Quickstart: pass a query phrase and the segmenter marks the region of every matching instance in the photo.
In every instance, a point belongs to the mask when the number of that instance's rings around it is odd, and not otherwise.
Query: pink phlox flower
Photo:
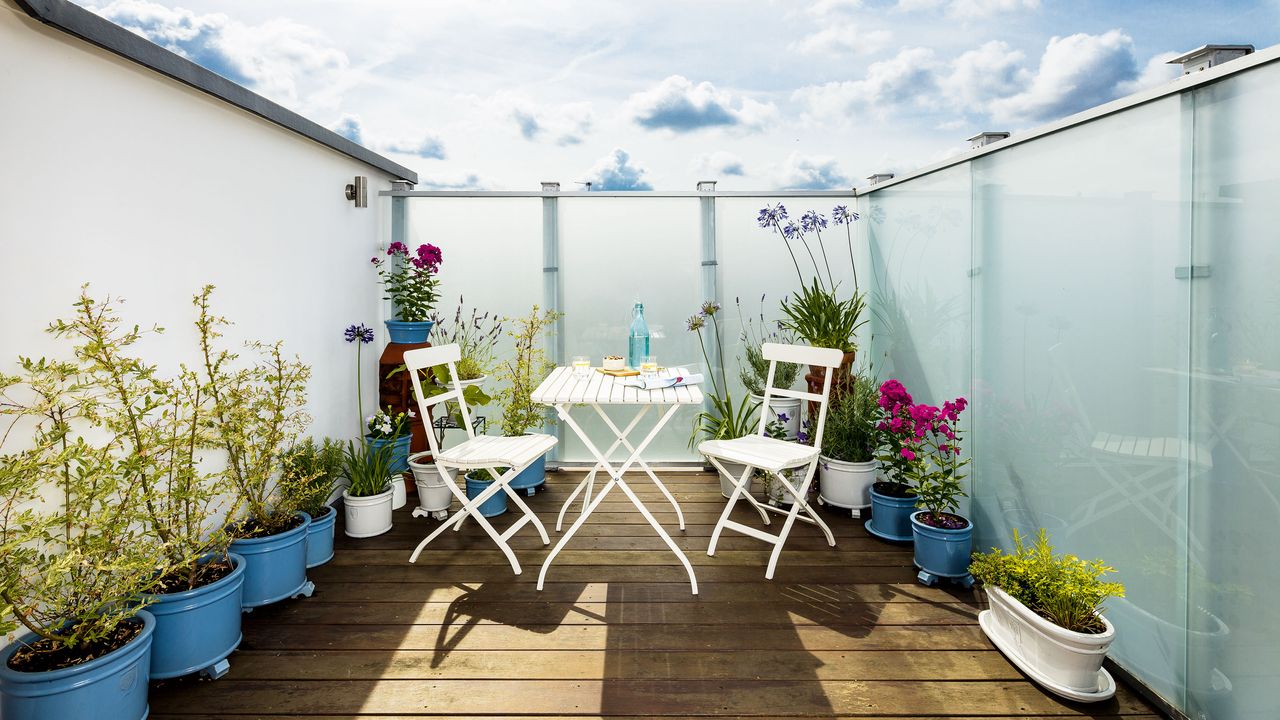
[[[900,451],[901,456],[907,460],[912,461],[916,459],[916,455],[915,452],[908,448],[902,448]]]
[[[390,244],[387,251],[387,256],[402,255],[408,255],[408,248],[404,243],[397,241]]]

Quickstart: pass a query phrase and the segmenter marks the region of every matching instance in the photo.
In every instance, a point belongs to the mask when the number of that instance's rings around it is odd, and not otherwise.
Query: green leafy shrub
[[[291,495],[291,505],[315,518],[319,518],[330,509],[326,503],[332,494],[343,471],[344,449],[342,444],[326,437],[319,445],[313,438],[306,438],[286,450],[282,459],[281,483],[284,491]]]
[[[506,362],[499,364],[496,377],[503,385],[495,394],[503,409],[501,428],[503,436],[513,437],[523,435],[533,428],[550,422],[544,407],[532,401],[531,394],[553,368],[540,343],[542,337],[550,331],[562,314],[552,310],[544,311],[535,304],[527,316],[506,319],[515,326],[506,333],[514,342],[514,356]]]
[[[47,330],[58,338],[75,342],[73,360],[19,358],[19,374],[0,374],[0,414],[8,422],[0,436],[0,446],[18,444],[22,448],[0,455],[0,632],[9,633],[21,625],[41,639],[20,653],[41,670],[81,663],[116,648],[138,631],[132,620],[142,593],[154,591],[169,568],[169,547],[142,522],[146,486],[162,472],[163,459],[134,453],[136,446],[165,452],[167,439],[149,426],[139,426],[140,439],[128,436],[129,417],[153,419],[165,399],[164,382],[155,377],[154,368],[126,358],[125,350],[145,334],[137,327],[122,330],[111,300],[96,303],[83,288],[72,320],[54,322]],[[118,370],[134,404],[122,405],[103,384],[109,370]],[[157,387],[157,398],[142,390]]]
[[[1014,550],[1007,554],[994,547],[990,553],[975,553],[969,569],[974,578],[985,584],[997,587],[1049,621],[1068,630],[1085,633],[1098,633],[1106,631],[1100,618],[1105,600],[1112,597],[1124,597],[1124,587],[1119,583],[1102,581],[1101,576],[1115,571],[1100,560],[1085,561],[1071,554],[1055,555],[1046,531],[1041,528],[1033,545],[1026,546],[1019,531],[1014,530]]]
[[[858,463],[875,460],[877,452],[884,440],[884,431],[878,426],[883,419],[883,412],[878,403],[879,393],[875,379],[863,371],[854,376],[847,392],[829,407],[824,428],[822,455],[835,460]]]

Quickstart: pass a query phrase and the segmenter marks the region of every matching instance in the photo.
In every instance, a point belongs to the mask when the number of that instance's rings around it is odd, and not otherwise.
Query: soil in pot
[[[262,524],[251,518],[246,518],[236,522],[228,527],[228,533],[237,540],[246,540],[267,537],[288,532],[302,525],[305,521],[301,516],[294,514],[278,524],[268,526]]]
[[[962,530],[970,525],[968,520],[958,515],[943,512],[945,513],[922,513],[916,519],[923,524],[940,529],[951,530]]]
[[[172,573],[160,579],[158,586],[151,590],[151,594],[162,595],[189,591],[212,584],[233,572],[234,567],[229,558],[198,563],[193,573]]]
[[[20,648],[14,652],[7,664],[10,669],[20,672],[47,672],[75,666],[94,660],[122,647],[138,636],[144,628],[144,622],[137,618],[130,618],[119,624],[108,637],[80,647],[72,648],[56,645],[48,639],[42,638]]]
[[[915,493],[909,491],[905,486],[884,481],[876,481],[872,487],[875,492],[883,496],[903,499],[915,497]]]

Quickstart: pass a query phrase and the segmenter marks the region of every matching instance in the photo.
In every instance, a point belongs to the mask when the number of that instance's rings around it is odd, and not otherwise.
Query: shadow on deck
[[[153,685],[152,718],[302,717],[507,716],[829,716],[1155,717],[1155,711],[1126,686],[1109,702],[1090,706],[1070,704],[1044,693],[995,652],[976,624],[979,596],[969,591],[926,588],[915,583],[909,548],[876,541],[846,514],[823,511],[837,537],[837,549],[828,548],[817,529],[800,523],[792,533],[773,581],[765,581],[766,546],[752,538],[726,533],[714,558],[705,555],[708,540],[724,501],[711,474],[670,474],[668,484],[683,508],[688,530],[679,534],[673,512],[643,480],[634,486],[694,562],[701,594],[692,597],[683,568],[621,494],[610,497],[551,566],[544,592],[534,588],[546,552],[532,527],[523,528],[512,541],[524,571],[518,577],[474,522],[435,541],[414,566],[406,562],[411,549],[436,523],[399,510],[391,533],[358,541],[339,535],[334,561],[310,572],[317,588],[313,598],[280,603],[245,616],[244,639],[227,676],[215,682],[187,679]],[[555,541],[554,515],[580,475],[556,472],[531,503]],[[737,520],[758,524],[755,514],[739,508]]]

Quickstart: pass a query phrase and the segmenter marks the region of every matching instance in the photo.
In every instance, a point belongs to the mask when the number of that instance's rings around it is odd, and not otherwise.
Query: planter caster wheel
[[[817,504],[820,506],[825,506],[825,501],[820,495],[817,500]]]
[[[216,680],[222,677],[228,673],[230,667],[229,660],[225,658],[203,669],[200,673],[209,680]]]
[[[315,588],[314,582],[307,580],[297,593],[293,595],[291,599],[295,599],[301,597],[305,597],[309,598],[313,595]]]
[[[922,569],[917,576],[918,581],[928,587],[933,587],[937,585],[940,578],[937,576]]]
[[[965,589],[968,590],[973,588],[975,581],[972,575],[967,575],[962,578],[959,578],[955,581]]]
[[[439,511],[435,511],[431,513],[431,517],[436,520],[443,521],[447,518],[449,514],[447,510],[441,510]]]
[[[525,489],[525,493],[527,497],[532,497],[536,495],[537,490],[536,486]]]
[[[972,588],[975,581],[971,574],[960,577],[945,577],[936,575],[925,570],[920,570],[917,576],[919,582],[929,587],[933,587],[939,585],[942,580],[949,580],[959,585],[966,590]]]

